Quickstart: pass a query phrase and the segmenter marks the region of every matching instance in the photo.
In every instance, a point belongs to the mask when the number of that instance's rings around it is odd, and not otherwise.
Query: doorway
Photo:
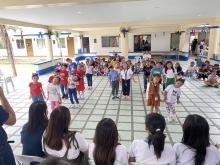
[[[83,46],[83,53],[90,53],[90,48],[89,41],[89,37],[84,37],[82,38]]]
[[[143,35],[134,35],[134,52],[150,51],[151,51],[151,35],[145,34]]]
[[[25,39],[26,48],[27,52],[27,56],[30,57],[31,57],[35,54],[33,54],[33,50],[32,39]]]
[[[68,56],[73,56],[75,53],[74,42],[74,38],[72,37],[67,37],[67,44],[68,52]]]

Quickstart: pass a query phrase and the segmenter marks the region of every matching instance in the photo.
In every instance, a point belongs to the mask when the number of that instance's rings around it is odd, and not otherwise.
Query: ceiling
[[[148,22],[169,20],[194,19],[215,18],[220,16],[220,12],[219,8],[220,4],[220,0],[205,1],[201,0],[143,0],[139,1],[129,0],[62,0],[37,0],[39,1],[31,0],[0,0],[1,7],[0,8],[0,19],[7,19],[43,25],[58,27],[66,27],[79,30],[83,28],[96,28],[103,24],[103,27],[108,28],[106,25],[114,24],[112,27],[123,26],[123,23],[139,22],[143,21]]]

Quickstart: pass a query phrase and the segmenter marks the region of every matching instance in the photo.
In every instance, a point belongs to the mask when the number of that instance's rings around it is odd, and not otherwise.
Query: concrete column
[[[129,48],[128,33],[120,33],[121,48],[122,56],[124,56],[127,61],[128,59],[128,54]]]
[[[184,47],[184,45],[186,37],[186,32],[182,32],[180,36],[179,49],[181,51],[183,51]]]
[[[50,39],[48,35],[46,41],[47,39],[47,46],[48,50],[47,55],[47,60],[53,60],[54,59],[53,54],[52,40],[51,37]]]
[[[219,48],[220,44],[219,46],[220,42],[220,36],[219,38],[220,33],[220,29],[218,28],[212,28],[214,29],[210,29],[209,43],[208,58],[213,58],[217,57],[220,52]]]

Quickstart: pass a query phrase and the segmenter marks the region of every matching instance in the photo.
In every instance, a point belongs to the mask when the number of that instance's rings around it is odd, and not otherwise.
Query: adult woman
[[[21,142],[23,146],[22,154],[25,155],[35,156],[42,157],[44,156],[44,153],[42,149],[42,145],[41,143],[43,132],[44,132],[46,128],[48,123],[47,112],[47,106],[45,102],[43,101],[38,101],[33,103],[32,103],[30,107],[29,108],[29,117],[28,121],[23,127],[21,133]]]
[[[9,125],[10,126],[15,124],[16,120],[15,112],[13,110],[6,98],[3,92],[3,90],[0,86],[0,100],[1,104],[0,107],[0,164],[3,165],[15,165],[15,161],[12,150],[10,146],[7,141],[7,135],[4,129],[2,128],[3,124]]]
[[[98,124],[96,128],[94,140],[93,139],[94,143],[90,144],[89,147],[89,158],[95,162],[95,165],[128,165],[128,157],[126,149],[126,147],[118,143],[118,137],[119,137],[117,128],[113,120],[109,118],[103,118]]]
[[[177,165],[186,165],[184,164],[191,165],[218,165],[220,162],[220,153],[216,147],[211,145],[210,146],[209,137],[209,125],[205,118],[201,116],[194,114],[195,115],[191,115],[187,116],[183,125],[183,133],[182,142],[180,143],[175,144],[173,148],[176,152],[177,157],[176,164]]]
[[[81,157],[81,153],[87,154],[88,146],[87,142],[85,140],[80,133],[71,131],[69,129],[70,122],[71,120],[70,113],[69,109],[63,106],[61,106],[57,108],[51,113],[49,122],[47,127],[43,136],[43,142],[44,150],[47,156],[61,158],[73,163],[78,162]]]

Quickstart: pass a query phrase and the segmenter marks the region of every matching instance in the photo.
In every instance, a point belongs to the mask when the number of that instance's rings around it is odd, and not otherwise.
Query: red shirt
[[[42,94],[42,84],[39,82],[32,82],[29,84],[30,90],[31,97],[32,96],[41,96]]]
[[[67,70],[60,70],[59,74],[61,77],[60,84],[65,85],[69,84],[68,83],[68,76],[69,74]]]

